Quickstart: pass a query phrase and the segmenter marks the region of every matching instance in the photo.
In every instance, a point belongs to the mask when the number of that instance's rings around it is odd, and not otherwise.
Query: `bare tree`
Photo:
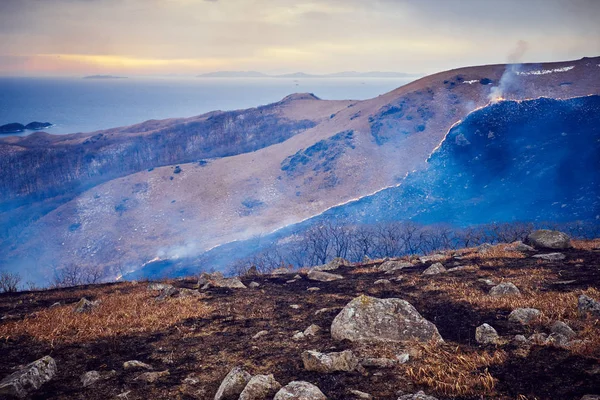
[[[18,288],[21,278],[19,274],[15,273],[11,273],[3,270],[0,274],[0,293],[10,293],[17,292]]]
[[[95,284],[101,282],[101,281],[105,274],[101,268],[93,266],[84,266],[74,263],[70,263],[59,269],[54,270],[54,277],[50,287],[65,287],[82,285],[87,284]]]

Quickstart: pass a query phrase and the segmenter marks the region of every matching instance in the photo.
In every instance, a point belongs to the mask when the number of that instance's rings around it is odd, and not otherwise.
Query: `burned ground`
[[[352,398],[348,390],[357,389],[371,394],[377,399],[396,399],[400,391],[410,393],[421,390],[441,398],[478,399],[482,397],[508,399],[578,399],[585,394],[600,394],[600,328],[598,320],[577,314],[577,298],[581,293],[600,299],[600,242],[587,242],[565,251],[566,259],[559,262],[542,261],[523,253],[507,251],[500,245],[485,253],[463,250],[450,254],[442,263],[448,268],[459,265],[468,268],[439,275],[425,276],[420,273],[432,263],[416,263],[413,267],[391,274],[376,271],[377,262],[338,269],[345,279],[328,283],[309,281],[302,272],[302,279],[289,283],[295,272],[288,275],[243,277],[245,285],[254,280],[261,285],[256,289],[208,289],[195,296],[169,299],[161,303],[155,301],[157,292],[148,290],[146,282],[109,284],[65,289],[0,295],[0,313],[4,317],[0,324],[0,378],[9,374],[17,367],[49,354],[58,362],[58,376],[34,394],[34,399],[107,399],[129,391],[127,399],[159,398],[212,399],[225,375],[235,366],[241,366],[253,374],[272,373],[282,385],[294,380],[304,380],[316,384],[331,400]],[[396,297],[408,300],[426,318],[436,324],[446,344],[367,345],[333,340],[328,331],[335,316],[350,300],[361,294],[382,298]],[[369,368],[364,372],[323,374],[304,370],[300,354],[311,349],[327,352],[351,349],[360,356],[389,357],[408,349],[411,356],[410,362],[386,369]],[[549,323],[562,319],[574,329],[582,344],[568,348],[545,344],[534,345],[526,352],[519,351],[510,341],[515,334],[549,333]],[[122,363],[129,360],[139,360],[169,374],[150,384],[134,380],[142,371],[124,371]],[[543,316],[526,327],[508,321],[507,316],[513,308],[527,306],[540,309]],[[489,286],[477,279],[490,279],[496,282],[513,282],[521,291],[521,296],[497,298],[488,295]],[[503,341],[497,346],[481,346],[475,340],[475,327],[487,322],[497,329]],[[81,375],[90,370],[117,372],[114,376],[84,390],[80,381]],[[72,314],[72,305],[84,296],[89,299],[100,299],[103,303],[89,315]],[[315,337],[295,342],[291,336],[312,324],[318,325],[325,330]],[[177,287],[195,288],[196,279],[171,281]],[[375,285],[375,280],[399,277],[403,278],[386,285]],[[251,338],[262,329],[270,333],[257,339]],[[320,287],[319,292],[306,291],[310,287]]]

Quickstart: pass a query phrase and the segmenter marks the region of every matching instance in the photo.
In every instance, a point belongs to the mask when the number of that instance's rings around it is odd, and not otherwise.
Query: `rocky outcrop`
[[[476,328],[476,332],[475,336],[478,343],[483,344],[495,344],[499,341],[499,336],[497,332],[493,327],[486,323],[485,323]]]
[[[423,272],[423,275],[434,275],[442,273],[447,272],[446,268],[440,263],[434,263]]]
[[[326,282],[330,282],[332,281],[344,279],[343,276],[326,272],[319,271],[312,269],[307,275],[308,279],[315,281]]]
[[[327,400],[327,398],[321,391],[318,387],[310,383],[302,381],[292,381],[280,390],[278,391],[273,400]]]
[[[489,294],[491,296],[497,297],[501,296],[520,295],[520,290],[512,283],[508,282],[504,282],[495,286],[490,289]]]
[[[375,342],[380,341],[399,342],[411,340],[426,341],[442,341],[436,326],[422,317],[419,313],[411,304],[404,300],[396,298],[382,299],[362,295],[349,302],[335,318],[331,326],[331,334],[334,339],[339,340],[347,339],[353,341]]]
[[[226,376],[222,382],[213,400],[237,400],[251,379],[251,375],[239,367],[234,367]]]
[[[11,396],[21,398],[25,398],[34,391],[38,389],[45,383],[51,380],[57,374],[57,368],[55,360],[51,356],[46,356],[29,364],[0,381],[0,395]]]
[[[558,231],[546,230],[538,230],[533,232],[527,236],[527,242],[535,248],[546,249],[567,249],[572,247],[570,241],[570,237],[566,234]]]
[[[274,378],[272,374],[270,375],[257,375],[252,377],[243,390],[239,397],[239,400],[263,400],[272,399],[281,386]]]
[[[404,269],[405,268],[409,268],[413,266],[413,264],[409,262],[403,261],[397,261],[389,260],[384,262],[380,265],[377,268],[378,271],[389,272],[391,272]]]
[[[597,301],[588,296],[584,295],[580,295],[578,299],[578,310],[580,314],[585,315],[590,315],[597,318],[600,318],[600,302]]]
[[[302,354],[302,359],[304,367],[307,371],[314,371],[324,373],[330,373],[340,371],[350,372],[355,370],[358,366],[359,362],[357,358],[351,350],[346,350],[341,352],[323,353],[316,351],[304,351]]]
[[[541,312],[534,308],[517,308],[510,313],[508,317],[509,321],[518,323],[523,324],[528,324],[540,316],[541,316]]]

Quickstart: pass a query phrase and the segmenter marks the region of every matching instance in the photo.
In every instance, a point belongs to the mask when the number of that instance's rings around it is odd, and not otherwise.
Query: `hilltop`
[[[425,399],[411,395],[423,390],[432,399],[582,399],[584,395],[600,393],[600,334],[598,322],[600,317],[600,241],[574,241],[571,249],[560,235],[554,249],[535,249],[519,243],[452,250],[425,257],[417,255],[395,259],[373,260],[353,264],[338,260],[328,265],[296,271],[281,269],[263,275],[250,273],[238,278],[223,278],[218,273],[164,282],[127,282],[0,295],[1,380],[23,365],[48,355],[43,368],[52,378],[32,393],[32,399],[125,398],[237,399],[251,375],[268,374],[259,381],[268,383],[265,394],[242,398],[270,399],[277,390],[293,381],[305,381],[331,400],[370,399]],[[392,315],[399,312],[413,313],[408,328],[410,338],[400,339]],[[393,298],[398,306],[380,321],[377,310]],[[372,318],[367,325],[360,325],[363,306]],[[349,320],[342,317],[354,307],[357,315]],[[220,388],[231,394],[214,397]],[[304,399],[325,399],[316,393]],[[353,336],[356,332],[365,335],[363,340]],[[514,312],[521,308],[538,310]]]

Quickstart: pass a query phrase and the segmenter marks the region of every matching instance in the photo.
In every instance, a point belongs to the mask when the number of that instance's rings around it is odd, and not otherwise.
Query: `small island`
[[[85,79],[100,79],[98,80],[107,79],[125,79],[128,77],[109,75],[93,75],[89,76],[86,76],[82,78]]]
[[[33,130],[35,131],[44,129],[52,126],[54,124],[47,122],[39,122],[35,121],[25,125],[18,123],[11,123],[0,126],[0,134],[8,134],[21,133],[27,130]]]

